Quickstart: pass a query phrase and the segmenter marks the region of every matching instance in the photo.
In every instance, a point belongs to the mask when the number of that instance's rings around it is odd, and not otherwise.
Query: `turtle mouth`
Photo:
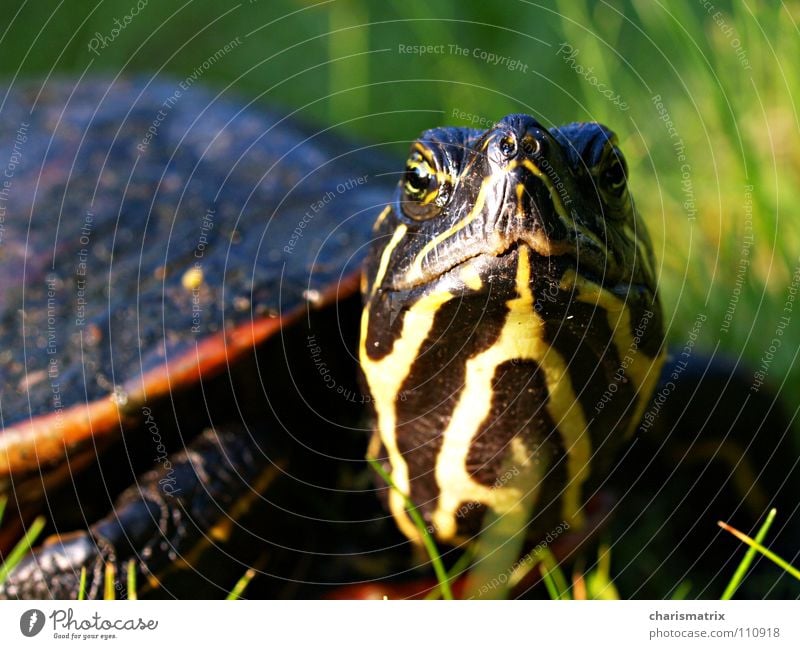
[[[514,281],[520,248],[524,247],[528,248],[532,260],[539,259],[533,266],[539,270],[538,281],[551,281],[558,284],[568,269],[572,269],[584,279],[603,287],[613,294],[623,297],[640,292],[652,293],[652,288],[645,283],[631,281],[630,277],[614,277],[602,269],[598,271],[584,263],[578,264],[577,259],[573,252],[566,252],[559,254],[541,254],[524,239],[516,239],[500,252],[477,251],[470,257],[463,259],[435,277],[415,287],[395,289],[399,292],[415,292],[419,290],[447,290],[462,295],[465,291],[480,292],[492,291],[494,282]],[[469,276],[481,278],[481,287],[477,289],[469,287],[465,280]]]
[[[488,277],[493,271],[503,269],[506,264],[502,262],[514,256],[519,247],[524,245],[540,258],[548,259],[555,266],[562,266],[566,263],[574,267],[580,265],[583,271],[590,271],[592,275],[606,278],[606,283],[616,283],[605,260],[593,250],[569,240],[559,239],[551,239],[541,230],[517,233],[514,237],[495,236],[479,245],[467,248],[446,260],[440,256],[433,264],[423,268],[420,274],[405,273],[396,275],[386,286],[387,290],[395,292],[405,292],[454,280],[466,270],[484,271]]]
[[[492,210],[493,216],[484,215],[467,224],[451,237],[441,242],[439,247],[429,250],[424,257],[409,255],[410,259],[420,259],[415,266],[412,262],[404,271],[395,273],[385,288],[395,291],[406,291],[437,283],[455,269],[460,269],[481,259],[495,259],[503,257],[520,244],[525,244],[534,252],[544,257],[567,255],[575,257],[577,253],[575,246],[563,233],[552,198],[542,182],[534,201],[530,200],[524,205],[519,204],[520,197],[512,196],[514,184],[503,178],[499,201]],[[426,242],[422,241],[417,246],[424,249]],[[534,197],[529,190],[525,199]],[[556,223],[559,231],[553,231]]]
[[[493,276],[499,277],[505,271],[512,271],[520,247],[525,246],[537,257],[547,261],[546,267],[552,270],[552,278],[557,280],[565,267],[575,268],[583,276],[616,292],[631,285],[623,276],[619,276],[609,264],[606,257],[597,253],[595,249],[577,244],[570,240],[551,240],[541,231],[520,232],[515,238],[498,238],[494,241],[484,242],[479,246],[474,246],[446,263],[440,257],[435,272],[425,272],[422,276],[409,278],[408,274],[396,277],[385,289],[391,292],[407,292],[436,287],[455,291],[464,286],[465,273],[476,274],[486,281],[483,285],[491,284]]]

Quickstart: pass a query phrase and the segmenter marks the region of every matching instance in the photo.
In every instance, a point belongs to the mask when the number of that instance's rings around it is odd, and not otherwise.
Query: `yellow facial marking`
[[[459,273],[459,277],[470,290],[479,291],[483,286],[483,282],[477,269],[472,265],[466,265]]]
[[[414,150],[420,153],[427,163],[433,167],[435,166],[435,163],[432,152],[429,148],[424,146],[420,142],[415,142],[413,146]]]
[[[521,165],[542,181],[548,189],[550,195],[557,213],[558,213],[565,225],[571,229],[575,229],[574,221],[564,205],[560,195],[555,189],[550,178],[545,174],[530,160],[526,158],[520,161],[514,160],[508,167],[509,171]]]
[[[517,218],[524,219],[526,216],[523,209],[523,197],[525,193],[525,186],[521,183],[517,183],[515,190],[517,202],[516,207],[516,214]]]
[[[374,224],[372,230],[375,234],[379,229],[391,211],[391,205],[387,205],[382,211],[377,218]]]
[[[486,177],[483,181],[474,205],[468,214],[463,219],[435,237],[425,245],[416,257],[409,272],[408,281],[412,282],[423,277],[422,268],[422,263],[429,253],[436,248],[444,241],[466,226],[480,213],[483,208],[488,190],[494,179]]]
[[[533,162],[528,159],[523,159],[521,162],[515,161],[508,167],[513,169],[519,163],[540,179],[546,186],[557,213],[561,218],[563,223],[567,229],[581,234],[587,238],[593,241],[598,248],[607,255],[608,251],[606,244],[590,229],[578,227],[573,218],[566,208],[560,194],[555,187],[548,175],[543,173]]]
[[[377,271],[371,293],[374,296],[381,284],[386,274],[391,256],[394,250],[405,235],[408,227],[401,223],[397,227],[390,241],[387,245],[382,254],[378,270]]]

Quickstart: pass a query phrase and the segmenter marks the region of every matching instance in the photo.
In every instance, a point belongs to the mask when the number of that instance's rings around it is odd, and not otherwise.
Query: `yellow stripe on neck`
[[[442,305],[454,297],[450,292],[442,291],[424,296],[404,314],[402,331],[394,341],[391,353],[376,361],[370,358],[366,349],[369,318],[369,304],[362,312],[360,360],[372,396],[377,418],[377,429],[388,455],[391,466],[391,474],[398,490],[390,490],[389,501],[390,509],[401,530],[411,539],[419,539],[419,532],[406,514],[403,494],[409,495],[410,489],[407,463],[398,448],[396,432],[396,405],[402,385],[407,378],[433,325],[436,314]],[[369,452],[374,453],[378,450],[371,448]]]
[[[631,357],[625,368],[625,374],[632,382],[637,400],[636,406],[626,432],[626,436],[632,435],[640,421],[645,409],[659,379],[665,354],[661,353],[654,359],[640,350],[634,339],[630,310],[624,300],[597,284],[577,274],[573,269],[569,269],[563,275],[559,288],[566,291],[574,291],[576,299],[581,302],[596,306],[605,310],[609,327],[612,332],[615,347],[622,363],[626,356]],[[653,304],[652,311],[657,310],[658,306]]]
[[[447,428],[442,435],[442,446],[436,464],[436,476],[440,494],[433,520],[437,535],[442,540],[452,540],[456,535],[457,513],[462,503],[472,501],[485,504],[499,514],[509,513],[538,496],[538,488],[546,469],[534,452],[520,453],[519,440],[511,444],[515,452],[508,457],[519,469],[520,479],[511,484],[488,487],[475,481],[466,469],[467,458],[476,436],[491,410],[493,392],[492,383],[496,370],[502,363],[516,359],[527,359],[536,361],[544,375],[550,398],[545,407],[557,427],[553,434],[562,434],[567,455],[567,483],[562,501],[564,514],[576,527],[582,523],[581,500],[582,485],[588,475],[591,455],[591,445],[583,413],[575,397],[563,357],[545,341],[543,319],[535,312],[533,295],[530,287],[531,271],[528,247],[520,246],[516,280],[518,297],[508,300],[509,313],[498,340],[489,348],[466,362],[465,385]]]

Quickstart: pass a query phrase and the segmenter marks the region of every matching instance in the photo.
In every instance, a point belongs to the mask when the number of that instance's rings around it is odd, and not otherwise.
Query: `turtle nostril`
[[[517,152],[517,143],[515,138],[510,135],[505,135],[500,140],[498,144],[500,152],[507,158],[511,158],[515,156]]]

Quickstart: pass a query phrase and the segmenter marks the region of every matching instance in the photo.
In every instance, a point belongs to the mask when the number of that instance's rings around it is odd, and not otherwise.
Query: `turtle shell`
[[[13,490],[18,502],[32,504],[48,485],[61,483],[74,469],[92,461],[104,440],[117,437],[126,420],[143,420],[146,404],[223,370],[312,305],[321,305],[356,291],[361,257],[372,223],[394,184],[391,164],[376,148],[347,145],[328,132],[302,128],[289,116],[234,102],[207,90],[163,81],[95,79],[89,82],[53,82],[16,86],[6,94],[0,117],[0,140],[3,144],[4,177],[0,181],[0,417],[0,492]]]

